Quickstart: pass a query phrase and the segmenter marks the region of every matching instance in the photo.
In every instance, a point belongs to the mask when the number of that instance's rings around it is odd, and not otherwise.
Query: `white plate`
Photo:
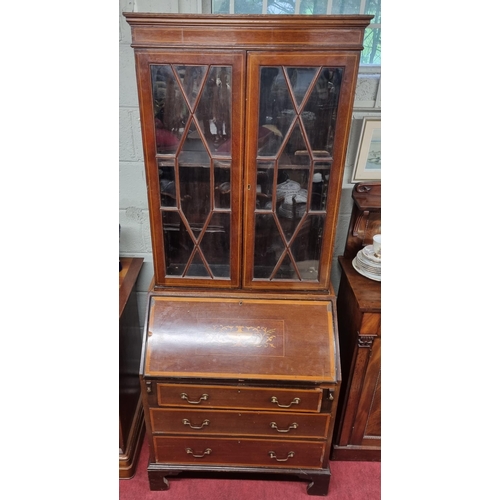
[[[358,253],[356,257],[358,266],[363,268],[366,270],[375,274],[380,274],[381,269],[381,265],[366,258],[366,256],[360,251]]]
[[[382,275],[381,274],[381,270],[380,269],[372,268],[369,267],[364,265],[358,260],[356,261],[357,267],[358,267],[364,271],[371,274],[378,276]]]
[[[373,245],[368,245],[364,247],[358,252],[361,252],[365,257],[373,262],[379,263],[381,262],[381,258],[375,255],[373,248]]]
[[[381,276],[377,276],[372,274],[365,271],[360,268],[359,267],[357,263],[357,258],[353,258],[355,259],[352,262],[353,268],[360,274],[366,277],[375,281],[381,281]]]

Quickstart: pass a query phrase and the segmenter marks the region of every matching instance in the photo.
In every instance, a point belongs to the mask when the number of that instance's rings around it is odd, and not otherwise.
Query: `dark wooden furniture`
[[[381,232],[380,184],[368,185],[355,185],[353,191],[354,205],[346,247],[346,255],[338,258],[342,271],[337,303],[340,346],[343,380],[339,401],[334,440],[330,459],[335,460],[380,460],[381,451],[381,283],[362,276],[352,267],[352,261],[358,251],[366,244],[371,244],[373,235]]]
[[[344,257],[349,258],[354,258],[359,250],[363,247],[373,243],[372,239],[373,235],[381,233],[381,182],[364,182],[355,184],[352,195],[353,201],[353,206],[347,240],[344,252]]]
[[[328,458],[340,385],[335,296],[330,281],[331,259],[363,32],[372,16],[233,16],[171,15],[124,13],[131,28],[135,56],[151,225],[155,276],[150,295],[141,366],[141,383],[147,433],[151,451],[148,468],[151,489],[168,489],[170,477],[180,474],[243,474],[308,480],[310,494],[327,495],[330,477]]]
[[[144,434],[144,417],[140,394],[139,371],[142,337],[139,324],[136,290],[136,282],[143,262],[143,258],[125,258],[120,258],[121,268],[119,275],[119,475],[120,479],[129,479],[135,474],[142,438]]]

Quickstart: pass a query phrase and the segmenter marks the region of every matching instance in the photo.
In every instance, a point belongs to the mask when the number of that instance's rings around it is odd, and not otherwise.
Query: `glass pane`
[[[261,67],[260,82],[259,119],[258,142],[258,154],[261,156],[273,156],[277,154],[284,138],[292,124],[292,120],[296,115],[285,76],[281,67]]]
[[[210,169],[206,167],[200,167],[190,166],[186,167],[180,166],[179,170],[180,184],[180,203],[182,211],[189,223],[189,225],[197,239],[210,213],[211,209]]]
[[[201,98],[195,112],[198,123],[211,152],[215,152],[219,155],[231,155],[231,79],[231,67],[212,67],[210,71],[202,92]]]
[[[272,210],[272,198],[274,187],[274,162],[258,162],[257,168],[256,193],[256,208],[263,210]]]
[[[292,131],[288,138],[287,143],[282,153],[279,158],[279,169],[294,168],[297,166],[306,166],[310,165],[310,157],[298,120],[294,126]]]
[[[292,262],[289,256],[287,255],[282,262],[274,278],[283,279],[290,279],[297,278]]]
[[[158,170],[159,174],[160,196],[161,207],[176,207],[176,197],[175,170],[174,166],[163,166],[168,162],[159,162],[159,168]]]
[[[204,278],[211,277],[204,263],[198,250],[197,250],[191,263],[186,273],[186,276],[193,277],[199,277]]]
[[[230,217],[230,213],[214,213],[212,216],[200,243],[200,247],[209,265],[211,271],[214,276],[220,278],[229,278],[230,253],[229,249]]]
[[[311,197],[311,210],[320,211],[326,210],[327,195],[328,189],[328,183],[331,167],[331,162],[316,162],[314,170]]]
[[[231,161],[231,84],[232,67],[228,66],[188,65],[152,65],[151,74],[154,95],[157,153],[162,155],[158,160],[158,172],[163,225],[166,272],[167,276],[213,279],[217,278],[230,279]]]
[[[302,218],[306,214],[308,198],[308,186],[309,170],[295,170],[290,173],[290,178],[285,182],[277,186],[277,197],[279,222],[287,241],[289,241],[294,233]]]
[[[208,166],[210,165],[210,157],[202,140],[201,141],[199,130],[197,129],[195,120],[191,120],[189,124],[189,129],[182,146],[179,156],[179,164],[188,165],[192,166],[200,164]]]
[[[292,254],[301,275],[301,279],[317,279],[318,270],[324,220],[325,215],[310,215],[304,220],[296,234],[291,245]]]
[[[300,14],[317,15],[323,14],[327,14],[327,8],[328,0],[301,0],[300,5]]]
[[[381,0],[366,0],[365,10],[365,14],[369,14],[374,15],[374,17],[371,21],[372,24],[380,24],[381,22]]]
[[[230,13],[229,4],[229,0],[212,0],[212,13],[215,14],[228,14]]]
[[[175,67],[179,80],[180,80],[191,109],[193,109],[195,103],[207,69],[207,66],[177,66]]]
[[[234,0],[234,13],[262,14],[262,0]],[[229,3],[227,0],[222,3]]]
[[[295,14],[295,0],[270,1],[268,0],[268,4],[267,13],[270,14]]]
[[[381,65],[381,28],[368,28],[365,30],[364,45],[364,49],[361,54],[361,64],[370,64]]]
[[[259,129],[260,138],[257,165],[257,177],[254,278],[269,279],[317,280],[328,187],[333,158],[333,147],[340,86],[343,75],[342,67],[260,67],[261,86],[260,90]],[[265,161],[262,156],[273,156],[273,161]],[[268,134],[264,136],[263,127],[267,127]]]
[[[295,99],[297,106],[300,107],[302,101],[305,94],[309,88],[318,71],[318,68],[287,68],[287,73],[292,89],[292,93]]]
[[[164,243],[166,263],[166,274],[170,276],[179,276],[183,274],[187,262],[191,255],[194,245],[190,236],[177,211],[162,211],[164,239]]]
[[[276,224],[273,214],[256,214],[256,219],[255,247],[254,278],[270,278],[275,267],[285,248],[284,244]]]
[[[214,197],[214,205],[216,209],[230,209],[231,184],[230,171],[230,163],[227,164],[227,166],[220,166],[220,162],[216,162],[217,165],[214,169],[214,178],[215,182]]]
[[[331,14],[359,14],[360,10],[361,0],[342,0],[340,1],[333,1],[332,10]]]
[[[163,154],[176,153],[179,143],[179,138],[183,130],[183,124],[187,117],[184,101],[178,84],[170,65],[164,65],[160,66],[154,65],[151,68],[154,107],[156,142],[157,152]]]
[[[370,144],[368,153],[367,162],[365,168],[367,171],[374,170],[381,170],[381,130],[376,128],[373,132]]]
[[[313,90],[309,97],[301,115],[311,147],[315,156],[331,155],[333,150],[333,143],[340,87],[342,78],[343,70],[340,68],[322,68]]]

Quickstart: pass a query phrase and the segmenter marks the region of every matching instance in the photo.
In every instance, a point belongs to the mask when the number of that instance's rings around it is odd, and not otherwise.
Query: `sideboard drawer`
[[[189,384],[169,384],[157,383],[158,406],[176,406],[216,408],[264,410],[319,412],[321,407],[322,389],[301,390],[293,389],[278,389],[218,386],[193,385]]]
[[[193,464],[200,465],[229,465],[295,468],[299,467],[322,468],[325,451],[325,441],[320,442],[292,440],[262,440],[229,438],[225,439],[194,437],[189,436],[179,437],[153,436],[156,459],[157,463]]]
[[[157,433],[184,434],[188,433],[204,435],[224,434],[229,435],[255,435],[281,437],[292,437],[326,438],[330,419],[330,414],[321,414],[281,412],[220,411],[214,410],[174,409],[154,408],[150,410],[152,432]]]
[[[359,331],[360,334],[370,334],[375,335],[380,334],[381,328],[381,313],[373,313],[365,313],[363,314]]]

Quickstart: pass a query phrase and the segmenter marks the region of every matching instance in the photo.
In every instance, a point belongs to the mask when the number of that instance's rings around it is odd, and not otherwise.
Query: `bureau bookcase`
[[[123,13],[131,27],[135,58],[155,273],[149,296],[140,372],[146,427],[150,448],[148,471],[151,489],[168,489],[170,478],[192,475],[241,475],[272,478],[292,476],[308,481],[308,494],[326,495],[330,480],[329,457],[341,378],[335,296],[329,279],[345,157],[363,34],[372,16],[214,16]]]

